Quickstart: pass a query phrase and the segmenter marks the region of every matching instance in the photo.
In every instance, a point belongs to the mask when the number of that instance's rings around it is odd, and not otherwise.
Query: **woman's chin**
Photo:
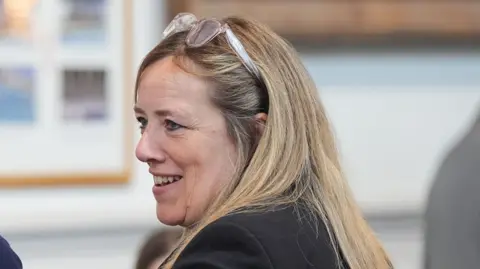
[[[162,210],[160,206],[157,204],[156,215],[157,215],[157,219],[163,224],[170,226],[175,226],[183,224],[184,220],[184,216],[180,214],[178,214],[178,211],[172,210],[173,211],[167,210]]]

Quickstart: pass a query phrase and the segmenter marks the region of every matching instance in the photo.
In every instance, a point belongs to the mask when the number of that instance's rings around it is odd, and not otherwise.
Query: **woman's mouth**
[[[178,181],[182,179],[184,177],[180,176],[154,176],[154,183],[156,187],[160,187],[168,185]]]

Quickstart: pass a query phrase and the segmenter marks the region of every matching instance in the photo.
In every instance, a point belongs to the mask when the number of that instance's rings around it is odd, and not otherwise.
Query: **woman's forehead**
[[[139,86],[137,90],[137,102],[143,97],[148,99],[155,98],[178,98],[193,99],[197,101],[201,101],[201,99],[206,99],[210,96],[207,93],[208,83],[202,78],[186,72],[175,64],[170,58],[166,58],[153,64],[145,70],[140,79]]]
[[[204,81],[200,78],[186,72],[181,68],[174,62],[172,57],[167,57],[152,64],[145,69],[141,75],[140,78],[139,88],[144,87],[153,87],[157,86],[168,87],[177,87],[190,86],[189,84],[195,83],[200,84],[204,84]]]
[[[196,118],[204,116],[210,117],[212,113],[218,113],[217,109],[213,104],[209,90],[211,90],[208,83],[200,77],[188,73],[178,66],[170,59],[167,58],[153,64],[147,68],[141,78],[137,92],[135,108],[135,113],[165,115],[163,111],[167,111],[172,115],[174,114],[183,118]]]

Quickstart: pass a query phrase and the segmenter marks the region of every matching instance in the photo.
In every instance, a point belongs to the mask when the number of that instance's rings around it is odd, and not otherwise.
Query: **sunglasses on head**
[[[244,48],[239,39],[238,39],[230,28],[229,25],[213,18],[197,20],[194,14],[186,13],[178,13],[169,24],[163,33],[165,38],[175,33],[189,31],[185,40],[187,47],[200,47],[211,41],[220,34],[226,33],[226,38],[230,46],[250,73],[260,81],[262,81],[259,70]]]

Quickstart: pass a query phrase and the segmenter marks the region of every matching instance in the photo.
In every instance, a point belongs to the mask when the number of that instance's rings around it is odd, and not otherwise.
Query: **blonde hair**
[[[171,268],[183,249],[202,228],[221,217],[239,210],[261,210],[267,207],[301,202],[307,206],[314,220],[324,222],[339,260],[341,254],[351,269],[386,269],[392,267],[386,252],[363,217],[360,209],[357,205],[341,170],[337,152],[329,122],[318,96],[316,87],[291,45],[264,25],[254,21],[236,17],[229,17],[222,20],[229,25],[259,69],[263,82],[250,74],[230,47],[224,35],[220,35],[202,47],[192,48],[185,46],[186,32],[174,34],[160,42],[145,58],[138,71],[136,89],[145,69],[157,61],[172,55],[176,63],[185,70],[203,77],[212,83],[212,100],[222,111],[226,120],[227,128],[237,147],[237,172],[228,187],[224,189],[210,206],[202,220],[186,232],[182,241],[164,268]],[[268,119],[260,137],[254,117],[260,111],[268,112]]]

